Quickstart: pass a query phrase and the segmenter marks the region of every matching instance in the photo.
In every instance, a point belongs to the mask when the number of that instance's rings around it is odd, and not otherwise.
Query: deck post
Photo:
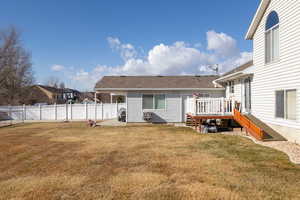
[[[193,99],[193,107],[194,115],[197,115],[197,100],[194,94]]]
[[[221,111],[224,116],[225,114],[225,106],[224,101],[225,103],[225,99],[223,96],[221,99]]]

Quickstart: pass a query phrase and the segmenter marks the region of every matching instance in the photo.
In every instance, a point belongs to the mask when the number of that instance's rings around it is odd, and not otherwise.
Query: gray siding
[[[129,123],[134,122],[146,122],[143,120],[142,97],[143,94],[152,93],[150,94],[160,93],[166,95],[166,110],[152,110],[148,112],[154,112],[153,122],[157,122],[161,123],[166,122],[184,122],[184,116],[183,112],[184,108],[182,97],[184,95],[191,95],[196,92],[199,93],[209,93],[213,97],[224,97],[225,94],[224,91],[161,91],[159,92],[155,91],[151,92],[147,91],[144,92],[137,91],[133,92],[128,92],[127,97],[127,114],[128,112],[127,120]]]

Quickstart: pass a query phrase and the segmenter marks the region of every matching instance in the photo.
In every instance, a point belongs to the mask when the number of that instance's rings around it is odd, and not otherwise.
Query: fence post
[[[54,107],[55,117],[54,118],[56,122],[57,119],[57,104],[55,102]]]
[[[116,101],[116,117],[118,117],[118,101]],[[112,118],[114,118],[113,116]]]
[[[104,119],[104,112],[103,105],[104,107],[103,102],[101,102],[101,111],[102,115],[101,116],[103,121]]]
[[[87,102],[85,102],[85,109],[86,121],[88,118],[88,113],[87,106],[88,108],[87,103]]]
[[[97,104],[95,100],[95,106],[94,104],[95,110],[95,122],[97,119]]]
[[[42,108],[40,104],[39,105],[39,120],[42,120]]]
[[[73,120],[73,112],[72,107],[73,107],[71,102],[70,104],[70,119]]]
[[[26,106],[27,105],[23,104],[23,121],[26,120]]]
[[[66,102],[65,106],[66,116],[66,121],[68,121],[68,104]]]

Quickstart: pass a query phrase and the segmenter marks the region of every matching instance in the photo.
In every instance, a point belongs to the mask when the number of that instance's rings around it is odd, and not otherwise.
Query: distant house
[[[192,99],[194,95],[201,97],[224,97],[225,89],[217,84],[212,83],[219,76],[105,76],[96,84],[95,89],[97,97],[104,94],[110,94],[111,99],[115,96],[123,96],[127,106],[127,122],[145,122],[144,117],[144,112],[151,112],[153,115],[152,122],[184,122],[186,119],[186,113],[189,112],[188,103],[187,104],[188,99]]]
[[[33,86],[32,86],[29,94],[28,95],[28,103],[33,105],[34,104],[40,104],[38,103],[47,104],[52,104],[57,103],[57,104],[74,102],[78,100],[80,95],[79,91],[67,88],[61,89],[63,88],[57,88],[48,86],[40,85],[35,85]]]

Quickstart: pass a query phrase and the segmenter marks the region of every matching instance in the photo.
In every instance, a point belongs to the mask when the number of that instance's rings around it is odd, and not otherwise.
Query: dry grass
[[[141,126],[88,128],[82,123],[66,123],[48,124],[33,124],[17,125],[0,129],[0,199],[118,199],[173,199],[215,199],[219,200],[236,199],[300,199],[300,167],[290,163],[286,155],[280,152],[254,144],[249,140],[235,136],[215,135],[198,135],[190,129],[167,126]]]

